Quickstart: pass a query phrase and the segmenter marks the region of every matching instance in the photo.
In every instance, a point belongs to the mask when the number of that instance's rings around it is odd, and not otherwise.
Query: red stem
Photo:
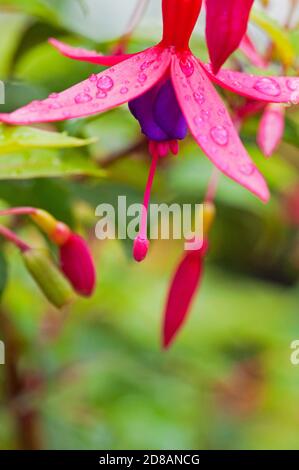
[[[0,226],[0,235],[2,236],[8,241],[12,243],[23,252],[27,251],[31,249],[31,247],[17,236],[16,234],[6,227],[1,225]]]

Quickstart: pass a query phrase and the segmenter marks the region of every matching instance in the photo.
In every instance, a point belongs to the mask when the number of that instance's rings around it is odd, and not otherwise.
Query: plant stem
[[[214,201],[218,187],[219,182],[220,178],[220,172],[217,168],[213,168],[209,183],[208,184],[207,191],[205,197],[205,202],[210,203],[214,202]]]
[[[25,242],[19,238],[16,234],[6,227],[1,225],[0,226],[0,235],[2,236],[8,241],[12,243],[23,252],[28,251],[31,247]]]
[[[19,398],[28,392],[28,382],[26,373],[20,371],[19,367],[21,348],[21,342],[15,329],[13,324],[6,313],[0,310],[0,323],[1,335],[4,341],[5,347],[5,364],[3,367],[5,375],[4,385],[8,408],[11,413],[14,420],[16,431],[18,449],[23,450],[37,450],[41,449],[39,418],[38,412],[32,404]]]

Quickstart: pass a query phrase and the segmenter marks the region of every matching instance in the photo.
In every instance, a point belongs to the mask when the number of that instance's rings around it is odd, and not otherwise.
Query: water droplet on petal
[[[287,80],[286,83],[287,86],[290,91],[296,91],[299,87],[299,79],[297,78],[291,78]]]
[[[266,95],[272,96],[276,96],[280,95],[281,91],[281,90],[280,86],[278,82],[271,78],[266,77],[260,78],[262,79],[257,80],[254,86],[254,89]]]
[[[239,166],[239,169],[241,173],[247,176],[251,176],[255,171],[255,166],[251,163],[247,162],[249,163],[244,163]]]
[[[57,99],[59,96],[59,94],[57,93],[51,93],[49,96],[50,99]]]
[[[105,99],[107,96],[107,92],[101,89],[100,89],[96,95],[96,98],[99,99]]]
[[[205,98],[203,94],[203,93],[198,92],[194,92],[193,96],[195,101],[200,105],[204,104]]]
[[[138,76],[138,82],[142,84],[145,83],[148,77],[147,76],[145,73],[140,73]]]
[[[89,81],[93,83],[97,82],[98,79],[96,74],[92,74],[89,78]]]
[[[90,95],[87,93],[79,93],[75,98],[75,103],[77,104],[81,104],[86,103],[91,101],[92,99],[91,95]]]
[[[53,102],[53,103],[49,105],[49,109],[58,109],[62,108],[62,104],[61,104],[57,102]]]
[[[194,71],[194,65],[190,58],[186,58],[188,59],[181,59],[180,62],[180,66],[182,71],[187,78],[191,77],[193,75]]]
[[[221,146],[226,146],[228,143],[229,139],[229,135],[228,130],[224,127],[219,125],[212,128],[211,127],[210,134],[212,138],[215,143]]]
[[[210,117],[210,112],[207,110],[203,110],[205,109],[201,110],[200,114],[203,121],[208,121]]]
[[[99,77],[97,83],[97,87],[102,90],[109,91],[113,88],[114,84],[114,83],[111,77],[107,75],[106,75]]]
[[[122,87],[120,90],[120,94],[124,95],[124,94],[128,93],[129,90],[128,87]]]

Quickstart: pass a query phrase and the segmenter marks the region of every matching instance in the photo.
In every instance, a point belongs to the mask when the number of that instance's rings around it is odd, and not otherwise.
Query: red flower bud
[[[60,262],[62,271],[69,280],[78,294],[88,297],[91,296],[94,290],[96,281],[96,274],[93,259],[88,246],[84,239],[76,234],[72,233],[69,238],[60,248]]]
[[[186,252],[177,269],[170,287],[165,311],[163,333],[163,344],[164,348],[168,348],[183,325],[186,319],[193,299],[202,278],[204,260],[208,247],[207,241],[205,241],[201,249],[194,251],[190,251]]]

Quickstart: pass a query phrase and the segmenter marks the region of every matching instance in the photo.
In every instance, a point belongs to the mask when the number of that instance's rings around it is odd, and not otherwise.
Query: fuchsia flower
[[[138,261],[144,258],[148,249],[147,232],[147,210],[152,181],[159,158],[171,153],[176,154],[178,150],[178,141],[185,138],[189,130],[208,158],[226,175],[252,192],[265,202],[269,199],[269,193],[266,182],[253,163],[242,144],[229,114],[214,88],[213,83],[229,90],[258,101],[279,103],[290,102],[295,89],[299,88],[299,79],[292,77],[259,77],[225,69],[215,75],[211,66],[204,64],[192,54],[189,48],[189,41],[202,7],[202,0],[162,0],[164,32],[161,43],[138,54],[106,57],[95,52],[70,47],[52,39],[52,44],[67,57],[112,67],[60,93],[52,93],[46,100],[34,102],[9,114],[0,114],[0,120],[9,124],[25,124],[56,121],[84,117],[103,112],[128,102],[131,112],[140,124],[142,131],[148,138],[150,152],[153,158],[151,170],[144,201],[144,211],[139,236],[134,243],[134,254]],[[207,36],[213,67],[217,71],[225,59],[239,43],[244,35],[252,1],[213,1],[207,0],[208,13]]]

